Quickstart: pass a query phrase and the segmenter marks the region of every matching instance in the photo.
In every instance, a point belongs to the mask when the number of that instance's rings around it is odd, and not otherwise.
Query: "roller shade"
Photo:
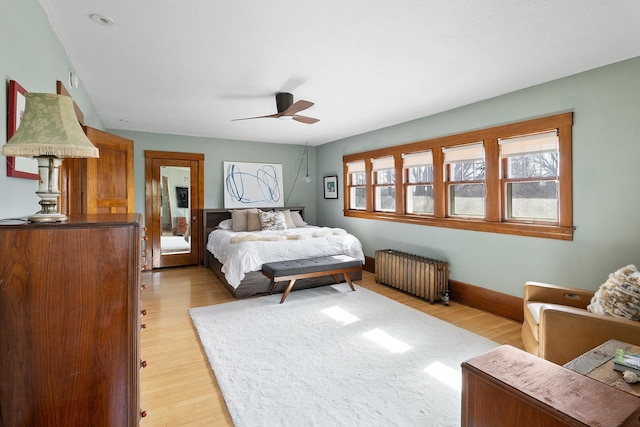
[[[378,170],[391,169],[395,168],[395,164],[393,155],[388,157],[378,158],[370,160],[372,161],[373,170],[375,171]]]
[[[348,174],[360,172],[365,172],[365,164],[364,160],[360,160],[362,161],[349,162],[347,164]]]
[[[480,143],[469,144],[453,147],[443,148],[445,163],[453,163],[480,160],[484,160],[484,145],[481,141]]]
[[[408,167],[428,165],[433,165],[433,157],[431,151],[426,151],[424,152],[408,153],[402,154],[404,168]]]
[[[555,131],[537,134],[533,134],[510,138],[499,139],[500,148],[502,157],[517,156],[530,153],[535,153],[554,152],[558,151],[558,140],[557,131]]]

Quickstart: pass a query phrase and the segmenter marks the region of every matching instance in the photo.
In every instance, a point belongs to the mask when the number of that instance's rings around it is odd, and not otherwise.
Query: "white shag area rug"
[[[499,346],[494,342],[360,287],[353,293],[345,283],[292,292],[283,304],[279,304],[281,294],[191,309],[190,313],[221,389],[234,423],[236,427],[273,426],[459,426],[461,410],[461,362]]]

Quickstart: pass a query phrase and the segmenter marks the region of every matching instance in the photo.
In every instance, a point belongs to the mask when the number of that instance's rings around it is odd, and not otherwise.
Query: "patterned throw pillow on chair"
[[[594,314],[609,315],[614,317],[623,318],[640,321],[640,273],[634,265],[629,265],[610,274],[606,282],[601,285],[599,289],[594,295],[587,309]]]

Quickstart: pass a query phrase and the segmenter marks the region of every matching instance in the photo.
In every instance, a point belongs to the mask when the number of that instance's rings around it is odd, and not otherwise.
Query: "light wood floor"
[[[142,280],[148,286],[142,293],[142,306],[148,313],[142,318],[147,327],[141,332],[141,356],[148,364],[141,372],[141,408],[149,414],[142,422],[142,427],[171,426],[233,426],[214,375],[209,365],[188,313],[189,308],[233,301],[229,293],[208,269],[200,266],[157,270],[143,273]],[[356,284],[500,343],[522,348],[520,337],[520,323],[452,302],[450,306],[429,303],[383,285],[376,284],[372,273],[363,272],[363,279]]]

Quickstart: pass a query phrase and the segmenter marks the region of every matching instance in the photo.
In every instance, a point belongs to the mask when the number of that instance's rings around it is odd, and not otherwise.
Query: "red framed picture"
[[[24,113],[26,100],[26,90],[20,84],[12,79],[9,83],[8,114],[7,131],[7,141],[12,137],[19,126]],[[39,180],[38,165],[37,160],[30,158],[7,156],[7,176],[12,177]]]

